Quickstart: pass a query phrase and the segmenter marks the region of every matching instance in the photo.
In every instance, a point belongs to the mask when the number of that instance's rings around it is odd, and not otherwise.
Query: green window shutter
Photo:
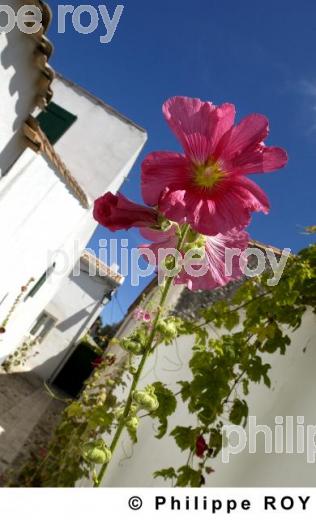
[[[51,144],[54,145],[71,126],[77,120],[77,116],[75,116],[66,110],[51,101],[44,111],[39,114],[37,118],[41,128],[46,135]]]
[[[33,298],[36,294],[41,288],[44,285],[48,278],[52,273],[53,272],[56,265],[54,262],[43,274],[26,296],[24,300],[25,301],[29,298]]]

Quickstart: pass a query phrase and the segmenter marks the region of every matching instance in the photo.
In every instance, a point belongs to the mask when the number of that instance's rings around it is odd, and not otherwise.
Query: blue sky
[[[251,112],[263,113],[270,118],[271,133],[268,143],[287,148],[290,159],[287,168],[275,173],[251,177],[268,193],[272,208],[268,216],[255,214],[249,231],[253,238],[280,247],[289,247],[296,252],[310,242],[311,238],[302,234],[302,226],[315,224],[316,100],[316,67],[314,58],[316,39],[316,4],[314,0],[305,0],[299,3],[292,0],[241,1],[221,0],[120,0],[125,7],[115,35],[110,44],[101,44],[99,38],[106,33],[102,22],[94,34],[84,35],[76,33],[68,19],[65,34],[57,34],[57,4],[51,2],[54,17],[49,36],[55,45],[55,52],[51,62],[52,66],[65,76],[81,85],[148,130],[148,144],[121,191],[131,198],[140,202],[140,163],[147,153],[154,150],[177,150],[179,146],[163,119],[160,108],[165,99],[174,95],[185,95],[210,100],[217,104],[227,101],[235,103],[240,118]],[[128,278],[117,296],[104,312],[104,321],[117,321],[149,280],[145,279],[139,288],[131,288]],[[95,248],[99,238],[129,238],[131,248],[142,242],[137,231],[113,234],[99,227],[90,245]],[[103,2],[113,14],[117,1],[96,2],[91,0],[89,4],[96,7]]]

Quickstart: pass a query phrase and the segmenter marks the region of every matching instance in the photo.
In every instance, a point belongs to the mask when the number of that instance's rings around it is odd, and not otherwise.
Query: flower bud
[[[137,416],[133,416],[128,419],[126,423],[126,426],[128,430],[134,433],[136,433],[139,425],[139,419]]]
[[[108,447],[106,445],[103,440],[99,440],[94,442],[90,442],[85,445],[83,449],[83,456],[85,459],[87,461],[94,464],[107,464],[111,460],[112,454]]]
[[[144,390],[135,391],[133,395],[134,402],[140,406],[138,407],[140,407],[150,412],[152,412],[156,410],[159,406],[159,402],[156,395],[155,394],[155,389],[152,385],[148,385]]]

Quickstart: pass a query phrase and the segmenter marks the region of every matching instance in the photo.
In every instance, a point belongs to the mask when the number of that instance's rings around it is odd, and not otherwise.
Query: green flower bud
[[[126,428],[127,426],[128,430],[134,433],[136,433],[137,430],[139,425],[139,418],[135,416],[133,416],[128,419],[126,423]]]
[[[156,395],[155,394],[155,389],[152,385],[148,385],[144,390],[135,391],[133,395],[134,402],[140,406],[138,407],[140,407],[150,412],[152,412],[156,410],[159,406],[159,402]]]
[[[178,334],[176,322],[171,318],[169,318],[165,320],[160,320],[157,326],[157,329],[159,333],[163,336],[163,340],[167,341],[171,341],[176,338]]]
[[[86,444],[83,449],[83,456],[87,462],[95,464],[107,464],[111,460],[112,454],[108,447],[106,445],[102,439],[97,441],[93,441]]]
[[[142,354],[142,349],[143,351],[142,345],[138,342],[134,340],[128,338],[121,340],[121,347],[125,350],[132,353],[133,354],[138,355]]]

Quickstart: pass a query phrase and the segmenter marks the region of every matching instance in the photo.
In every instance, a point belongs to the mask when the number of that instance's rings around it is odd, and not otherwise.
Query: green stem
[[[136,373],[134,376],[133,380],[124,410],[114,437],[111,444],[110,449],[113,457],[113,455],[120,439],[122,433],[125,427],[126,419],[128,418],[133,400],[133,394],[137,388],[140,378],[147,360],[152,351],[152,346],[156,335],[156,331],[158,323],[163,311],[163,307],[166,302],[173,281],[173,277],[168,277],[163,290],[154,322],[147,344]],[[101,484],[107,470],[109,463],[105,463],[101,468],[93,487],[100,487]],[[187,233],[189,229],[189,225],[183,225],[182,232],[177,246],[177,250],[180,251],[185,241]]]

